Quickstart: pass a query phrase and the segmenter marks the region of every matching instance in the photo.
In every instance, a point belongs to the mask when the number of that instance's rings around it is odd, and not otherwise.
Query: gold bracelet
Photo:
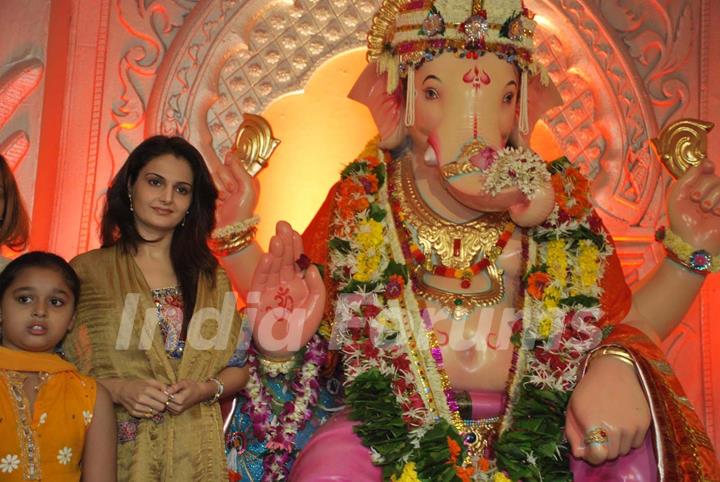
[[[260,220],[260,216],[253,216],[237,223],[228,225],[214,230],[211,236],[212,239],[224,239],[231,238],[248,231],[259,224]]]
[[[227,256],[235,253],[247,247],[253,240],[256,234],[257,228],[253,226],[243,232],[239,232],[231,235],[227,235],[220,238],[211,237],[208,244],[213,252],[218,256]]]
[[[621,348],[614,346],[605,346],[598,349],[591,353],[588,360],[588,366],[595,358],[605,356],[610,356],[631,366],[635,369],[635,362],[632,356],[625,350]]]
[[[287,360],[275,360],[266,357],[258,353],[257,358],[263,373],[273,378],[290,373],[297,365],[297,355]]]
[[[224,385],[222,381],[217,378],[213,377],[207,380],[211,381],[217,384],[217,390],[212,398],[205,402],[208,406],[218,402],[224,391]]]

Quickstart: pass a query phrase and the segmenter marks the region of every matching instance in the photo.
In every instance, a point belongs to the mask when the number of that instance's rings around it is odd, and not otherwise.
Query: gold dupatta
[[[68,357],[77,364],[80,370],[98,378],[125,378],[152,379],[169,384],[185,379],[204,381],[218,374],[228,363],[237,346],[241,323],[235,308],[235,298],[225,272],[218,267],[213,288],[211,280],[201,276],[198,285],[195,310],[188,331],[189,335],[183,355],[179,361],[171,360],[166,354],[151,290],[133,258],[117,247],[90,251],[75,258],[71,263],[82,282],[75,327],[65,339],[65,349]],[[121,405],[114,406],[119,422],[137,421],[137,431],[135,440],[118,444],[118,481],[226,480],[225,461],[221,416],[218,404],[210,406],[200,403],[178,416],[165,413],[161,419],[133,419]],[[230,324],[220,322],[222,312]],[[206,316],[198,317],[201,310]]]

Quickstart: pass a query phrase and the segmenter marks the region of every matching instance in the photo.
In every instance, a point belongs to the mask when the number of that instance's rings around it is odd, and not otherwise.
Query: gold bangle
[[[263,373],[273,378],[282,375],[290,373],[297,365],[297,356],[293,356],[292,358],[285,360],[274,360],[258,353],[257,358]]]
[[[604,356],[610,356],[629,365],[635,369],[635,362],[632,356],[625,350],[621,348],[614,346],[605,346],[598,349],[591,353],[588,360],[588,365],[596,358]]]
[[[259,224],[260,220],[260,216],[253,216],[237,223],[228,225],[214,230],[211,236],[212,239],[224,239],[231,238],[248,231]]]
[[[251,227],[245,231],[219,238],[212,237],[208,243],[212,251],[218,256],[227,256],[235,253],[247,247],[254,239],[257,229],[256,227]]]

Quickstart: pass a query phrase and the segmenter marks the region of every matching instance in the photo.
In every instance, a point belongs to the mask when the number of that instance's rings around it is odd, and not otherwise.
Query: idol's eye
[[[439,94],[437,90],[433,88],[425,88],[424,93],[425,99],[430,100],[435,100],[439,99]]]
[[[503,97],[503,103],[507,104],[511,104],[513,101],[515,97],[515,94],[512,92],[507,92]]]

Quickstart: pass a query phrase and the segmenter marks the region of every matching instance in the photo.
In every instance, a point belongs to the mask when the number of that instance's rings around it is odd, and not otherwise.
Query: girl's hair
[[[3,192],[5,202],[3,211],[0,214],[0,245],[5,245],[14,251],[19,252],[25,249],[27,245],[29,225],[28,216],[23,205],[17,185],[12,172],[5,158],[0,154],[0,187]]]
[[[33,267],[51,269],[59,273],[63,278],[72,293],[74,300],[74,306],[77,306],[80,292],[80,281],[76,273],[70,265],[61,257],[53,253],[38,251],[33,251],[24,254],[15,259],[10,262],[0,275],[0,299],[3,297],[6,290],[23,270]]]
[[[172,266],[180,284],[184,303],[183,333],[185,333],[194,311],[198,281],[201,274],[206,275],[213,283],[218,263],[208,246],[207,241],[215,225],[215,205],[217,194],[211,175],[202,156],[198,150],[183,138],[158,135],[148,138],[134,149],[111,183],[108,190],[101,225],[101,242],[103,248],[118,245],[126,253],[135,253],[139,244],[155,241],[143,238],[137,230],[130,207],[129,186],[134,185],[142,168],[152,160],[163,155],[170,154],[188,161],[193,174],[192,200],[186,216],[184,226],[180,224],[175,228],[170,250]]]

